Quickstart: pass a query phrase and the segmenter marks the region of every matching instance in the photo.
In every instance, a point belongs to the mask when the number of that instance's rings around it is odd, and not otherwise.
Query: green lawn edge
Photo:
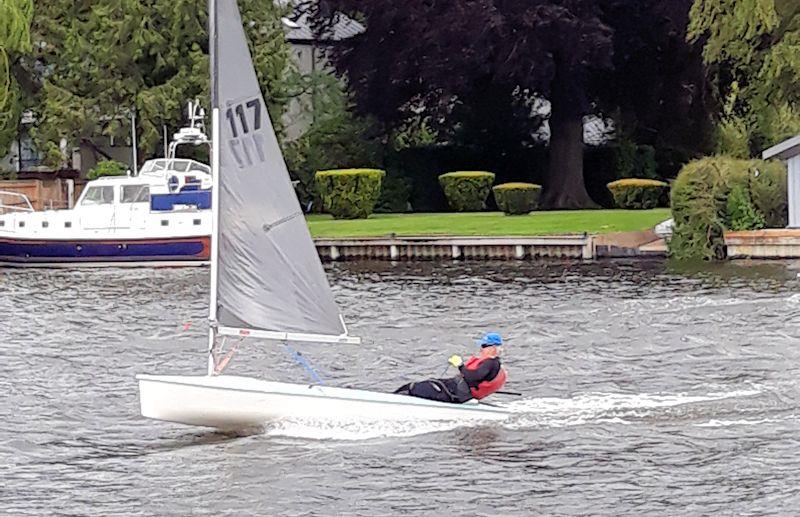
[[[670,209],[665,208],[647,210],[588,210],[536,212],[525,216],[508,216],[500,212],[385,214],[373,214],[368,219],[346,220],[334,220],[330,215],[308,215],[307,220],[313,238],[324,238],[406,236],[527,236],[593,234],[640,231],[646,230],[671,217]]]

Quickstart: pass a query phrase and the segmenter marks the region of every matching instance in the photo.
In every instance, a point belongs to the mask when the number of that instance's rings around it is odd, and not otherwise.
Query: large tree
[[[21,108],[20,97],[20,89],[12,72],[12,64],[18,60],[20,55],[30,49],[30,27],[33,11],[33,5],[32,0],[3,0],[0,4],[0,156],[5,155],[11,139],[17,130]]]
[[[644,103],[646,110],[616,92],[621,84],[636,97],[645,94],[656,101],[670,96],[666,88],[654,95],[649,90],[663,83],[663,77],[640,76],[631,56],[645,52],[655,60],[668,50],[663,43],[684,30],[690,0],[470,0],[410,0],[400,3],[389,0],[323,0],[319,5],[318,16],[323,22],[339,12],[364,20],[368,30],[333,52],[334,63],[347,78],[360,108],[391,125],[399,123],[411,114],[428,113],[431,119],[460,126],[452,117],[459,112],[480,112],[481,106],[497,102],[515,107],[506,118],[516,122],[525,117],[531,125],[524,130],[530,134],[539,129],[537,113],[531,108],[538,98],[549,100],[550,160],[543,177],[545,185],[544,205],[554,208],[579,208],[593,205],[583,182],[583,117],[591,113],[606,112],[612,116],[618,106],[635,113],[665,109],[663,103]],[[636,27],[620,27],[619,14],[632,21],[631,11],[639,15]],[[618,32],[628,38],[635,33],[635,40],[626,42],[615,37]],[[679,8],[672,11],[659,7],[663,2]],[[487,120],[479,115],[471,120]],[[679,44],[688,46],[679,36]]]
[[[33,36],[37,44],[25,71],[37,93],[37,141],[46,147],[51,157],[59,155],[58,142],[63,138],[73,145],[99,134],[124,138],[130,133],[129,114],[135,107],[138,117],[140,152],[148,156],[158,148],[163,123],[174,129],[183,122],[182,108],[187,100],[199,97],[205,104],[208,97],[208,51],[205,4],[190,0],[44,0],[37,2]],[[259,80],[270,93],[270,109],[274,120],[279,121],[287,101],[285,76],[290,68],[289,51],[280,20],[285,11],[271,0],[243,0],[240,4]]]
[[[696,0],[691,12],[690,39],[704,42],[704,59],[709,65],[719,99],[724,105],[722,116],[722,144],[741,154],[757,153],[763,148],[800,131],[800,12],[800,3],[796,0]]]

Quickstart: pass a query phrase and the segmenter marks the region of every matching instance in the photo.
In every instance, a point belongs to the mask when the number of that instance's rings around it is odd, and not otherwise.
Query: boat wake
[[[763,392],[757,389],[742,389],[730,391],[711,392],[704,394],[651,394],[587,393],[568,398],[529,398],[502,405],[513,413],[508,422],[500,423],[447,421],[443,422],[401,422],[372,420],[368,419],[346,422],[337,422],[293,419],[276,422],[263,428],[264,436],[321,441],[358,441],[388,438],[401,438],[448,431],[466,427],[497,426],[509,430],[532,428],[557,428],[599,423],[613,423],[626,425],[645,420],[666,420],[696,418],[700,420],[697,425],[719,425],[713,416],[719,409],[718,404],[758,395]]]
[[[692,418],[692,416],[708,416],[709,404],[755,396],[762,392],[754,388],[720,392],[711,392],[704,394],[659,394],[584,393],[571,398],[530,398],[510,403],[506,407],[516,414],[508,426],[515,429],[533,427],[564,427],[603,422],[629,424],[646,419],[658,420],[673,418]]]
[[[323,421],[291,419],[274,423],[264,429],[264,434],[268,436],[311,440],[330,441],[354,441],[371,440],[385,438],[400,438],[447,431],[464,426],[465,425],[455,421],[443,422],[402,422],[392,421],[362,420],[336,423]],[[476,425],[474,422],[467,425]]]

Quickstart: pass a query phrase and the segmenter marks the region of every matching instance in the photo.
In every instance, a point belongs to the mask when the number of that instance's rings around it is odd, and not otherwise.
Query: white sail
[[[218,252],[212,278],[216,277],[216,310],[210,311],[221,329],[251,329],[254,336],[279,338],[276,333],[340,336],[346,332],[293,187],[255,74],[236,0],[216,0],[212,15],[212,106],[217,117],[218,133],[213,140],[219,161],[217,203]]]

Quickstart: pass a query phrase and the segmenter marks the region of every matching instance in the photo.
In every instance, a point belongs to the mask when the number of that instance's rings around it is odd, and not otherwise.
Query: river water
[[[412,379],[442,374],[448,355],[473,351],[472,341],[484,331],[498,330],[508,338],[503,357],[511,378],[506,388],[524,393],[522,398],[495,396],[494,402],[509,405],[516,413],[508,423],[465,427],[441,424],[399,425],[354,423],[335,427],[312,422],[283,422],[246,436],[231,436],[139,418],[135,373],[199,374],[205,370],[206,269],[40,271],[0,271],[1,353],[0,400],[0,514],[15,515],[496,515],[796,514],[800,499],[800,423],[798,367],[800,363],[800,265],[786,262],[768,265],[726,264],[709,269],[679,270],[655,260],[641,263],[340,264],[328,272],[352,334],[364,337],[363,346],[302,346],[328,383],[389,390]],[[245,343],[229,368],[234,373],[305,382],[307,373],[276,345]]]

